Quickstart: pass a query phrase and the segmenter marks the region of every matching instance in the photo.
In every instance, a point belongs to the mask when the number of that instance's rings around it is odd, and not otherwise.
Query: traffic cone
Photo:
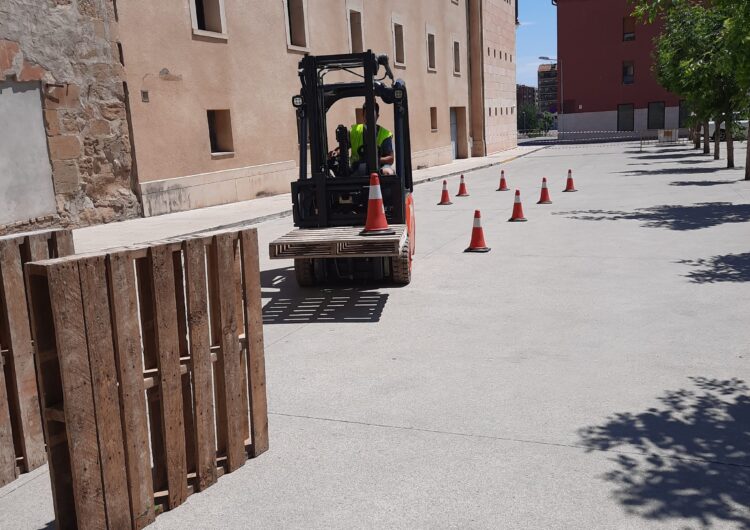
[[[547,179],[543,178],[541,191],[540,200],[536,204],[551,204],[552,202],[550,198],[549,191],[547,185]]]
[[[508,222],[524,222],[528,220],[524,216],[520,195],[520,191],[516,190],[515,194],[514,205],[512,215]]]
[[[383,199],[379,179],[377,173],[372,173],[370,179],[367,217],[365,228],[360,233],[360,235],[376,235],[393,234],[396,232],[389,228],[385,214]]]
[[[468,252],[485,253],[490,251],[491,249],[487,246],[484,238],[483,229],[481,225],[481,214],[479,210],[475,210],[471,241],[469,247],[463,252]]]
[[[575,192],[579,190],[575,189],[574,183],[572,175],[572,170],[569,169],[567,178],[566,187],[563,191],[564,192]]]
[[[461,175],[460,180],[460,184],[458,194],[455,196],[460,197],[464,197],[469,196],[466,186],[464,178],[464,175]]]
[[[445,179],[443,182],[443,186],[442,190],[441,199],[438,205],[450,205],[452,204],[447,187],[447,182]]]
[[[509,189],[506,182],[504,169],[501,172],[501,177],[498,189],[495,191],[509,191]]]

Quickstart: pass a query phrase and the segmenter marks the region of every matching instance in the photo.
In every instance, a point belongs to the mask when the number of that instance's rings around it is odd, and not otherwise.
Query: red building
[[[633,132],[633,137],[644,133],[656,135],[657,129],[674,129],[684,125],[685,109],[681,112],[680,99],[659,85],[652,70],[653,39],[659,34],[660,26],[637,23],[631,16],[633,5],[629,0],[552,0],[557,6],[559,77],[563,113],[559,116],[561,132],[570,138],[587,138],[599,136],[604,132]]]

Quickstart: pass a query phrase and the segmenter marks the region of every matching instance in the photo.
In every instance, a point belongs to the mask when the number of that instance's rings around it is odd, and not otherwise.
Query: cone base
[[[466,197],[471,196],[467,193],[465,194],[457,194],[456,197]]]
[[[375,235],[394,235],[396,231],[391,228],[386,228],[384,229],[367,230],[363,230],[358,234],[362,236]]]
[[[504,188],[499,188],[495,191],[510,191],[510,189],[506,187]]]
[[[510,222],[525,222],[528,220],[525,218],[511,218],[507,221]]]
[[[474,248],[469,247],[463,251],[466,253],[486,253],[488,252],[492,249],[488,247],[484,247]]]
[[[579,190],[575,189],[567,189],[563,190],[563,192],[576,192]]]
[[[437,203],[437,205],[451,205],[454,203],[450,202],[439,202],[441,203]]]
[[[535,204],[552,204],[552,201],[539,201]]]

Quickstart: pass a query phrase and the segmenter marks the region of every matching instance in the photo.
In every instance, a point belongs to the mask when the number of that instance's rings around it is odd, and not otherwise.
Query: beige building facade
[[[146,217],[288,192],[290,182],[297,178],[299,158],[295,115],[290,98],[299,91],[298,62],[304,54],[325,55],[371,50],[389,55],[395,76],[404,79],[409,90],[413,168],[444,164],[456,159],[495,153],[516,146],[515,87],[515,0],[161,0],[157,2],[121,0],[116,4],[137,172],[137,189]],[[351,125],[357,121],[357,100],[338,102],[328,115],[329,132],[332,136],[337,124]],[[381,124],[392,126],[388,105],[381,109]]]

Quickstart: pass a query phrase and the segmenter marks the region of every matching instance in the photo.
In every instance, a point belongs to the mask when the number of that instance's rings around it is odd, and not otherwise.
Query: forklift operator
[[[350,130],[350,137],[351,155],[350,160],[353,174],[358,175],[367,175],[366,159],[365,152],[365,134],[366,126],[363,124],[353,124]],[[393,135],[389,130],[377,124],[377,140],[380,171],[382,175],[396,175],[392,165],[394,162]],[[379,105],[375,101],[375,113],[376,123],[379,116]],[[364,103],[363,110],[365,117],[367,114],[367,103]],[[338,156],[338,147],[329,155],[334,156]]]

